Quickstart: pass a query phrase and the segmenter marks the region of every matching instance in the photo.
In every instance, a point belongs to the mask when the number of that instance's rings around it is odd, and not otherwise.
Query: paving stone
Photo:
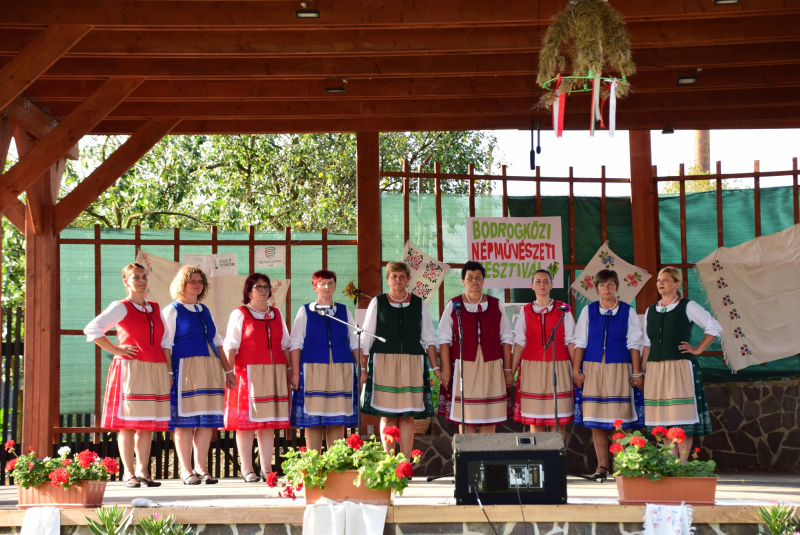
[[[740,411],[737,407],[731,407],[725,410],[720,418],[721,422],[728,431],[736,431],[744,420],[744,417]]]
[[[781,401],[783,397],[785,389],[785,387],[777,385],[773,385],[772,388],[772,395],[779,401]]]
[[[794,384],[792,385],[788,385],[785,390],[784,394],[785,396],[800,397],[800,384]]]
[[[732,446],[732,450],[738,453],[749,454],[754,454],[758,452],[752,438],[750,437],[744,432],[740,430],[730,434],[728,437]]]
[[[756,438],[762,436],[763,434],[761,427],[757,421],[751,421],[741,426],[741,430],[751,436]]]
[[[768,395],[761,403],[761,410],[762,414],[766,415],[775,413],[781,411],[781,404],[779,400],[773,395]]]
[[[758,466],[758,458],[754,455],[748,455],[719,451],[712,451],[713,459],[716,463],[719,470],[733,470],[745,468],[752,468]]]
[[[781,424],[784,430],[793,429],[795,426],[796,417],[794,413],[785,412],[781,414]]]
[[[730,443],[728,434],[724,431],[718,431],[718,432],[703,437],[702,442],[703,446],[713,451],[730,451],[733,449]]]
[[[745,401],[743,409],[743,415],[745,419],[749,421],[758,418],[761,414],[761,407],[757,402]]]
[[[760,532],[757,524],[724,524],[720,526],[727,535],[758,535]]]
[[[761,390],[756,387],[749,386],[742,389],[746,398],[751,401],[756,401],[761,399]]]
[[[800,457],[800,449],[790,448],[782,448],[779,453],[777,459],[773,465],[774,469],[789,472],[800,472],[800,462],[797,461]]]
[[[770,449],[773,454],[777,453],[779,448],[787,434],[781,431],[776,431],[768,435],[766,440],[768,445],[769,445]]]
[[[782,424],[782,418],[780,413],[774,413],[767,416],[762,417],[758,420],[764,433],[769,433],[776,430],[780,428]]]
[[[568,535],[593,535],[593,524],[589,522],[575,522],[569,524]]]
[[[198,532],[198,535],[235,535],[230,525],[220,524],[215,524],[213,525],[205,525],[202,530]]]
[[[464,527],[464,533],[480,535],[493,535],[494,532],[488,523],[484,522],[483,523],[467,522]],[[489,516],[497,533],[503,533],[505,530],[505,522],[497,522]]]
[[[710,409],[724,409],[728,407],[730,398],[729,391],[729,387],[726,385],[708,385],[705,389],[707,402]]]
[[[256,524],[237,524],[236,527],[238,535],[271,535],[264,528],[262,525]],[[281,535],[286,535],[286,529],[285,525],[275,524],[271,525],[276,526],[282,528]]]
[[[460,535],[464,533],[464,528],[462,523],[448,523],[426,524],[415,524],[405,523],[397,525],[399,529],[397,531],[398,535],[419,535],[442,534]]]
[[[784,440],[783,446],[785,447],[800,448],[800,429],[794,429],[789,432]]]
[[[785,395],[781,402],[783,410],[789,412],[794,413],[797,409],[797,405],[798,401],[797,398],[791,396]]]
[[[732,384],[730,390],[730,404],[733,406],[737,406],[741,407],[744,402],[744,395],[743,390],[741,385],[737,384]]]
[[[609,523],[605,522],[595,524],[595,535],[621,535],[620,526],[618,523]]]
[[[757,445],[758,453],[757,453],[759,465],[762,469],[768,469],[772,467],[773,463],[773,455],[769,447],[766,442],[762,439],[760,439]]]
[[[287,525],[283,524],[265,524],[264,527],[263,535],[286,535],[291,532],[291,527],[287,528]]]

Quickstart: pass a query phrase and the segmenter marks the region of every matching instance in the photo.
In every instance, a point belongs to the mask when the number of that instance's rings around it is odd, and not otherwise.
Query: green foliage
[[[26,455],[17,456],[7,463],[5,471],[11,473],[15,483],[24,488],[36,487],[48,481],[52,484],[66,489],[80,481],[108,481],[111,474],[116,474],[120,471],[117,461],[108,457],[102,459],[89,450],[85,450],[69,459],[70,447],[64,446],[58,450],[59,456],[54,458],[46,457],[42,459],[38,459],[32,450]],[[11,440],[6,446],[7,451],[15,455],[14,444]]]
[[[432,399],[432,404],[435,410],[439,406],[440,394],[441,383],[436,377],[432,369],[430,372],[430,380]]]
[[[24,235],[10,222],[3,218],[2,223],[2,307],[6,309],[24,306],[25,266]]]
[[[194,535],[195,531],[193,527],[181,525],[177,523],[173,515],[170,515],[165,518],[159,513],[154,513],[151,517],[139,519],[136,526],[136,535]]]
[[[685,182],[685,192],[688,193],[711,191],[716,189],[716,181],[708,180],[693,180]],[[680,190],[680,181],[673,181],[671,182],[659,182],[659,193],[666,194],[679,194]],[[721,181],[721,189],[734,189],[741,188],[741,181],[734,179],[726,179]],[[696,176],[710,175],[710,171],[703,171],[702,167],[698,165],[691,165],[685,175]]]
[[[800,516],[795,516],[796,508],[788,505],[778,505],[770,507],[758,506],[759,515],[770,535],[792,535],[800,532]],[[763,529],[759,530],[763,533]]]
[[[683,463],[671,453],[671,446],[667,446],[661,433],[655,435],[655,443],[646,439],[639,430],[632,433],[618,433],[614,435],[615,442],[610,449],[615,454],[614,459],[615,476],[620,475],[626,477],[646,477],[653,482],[665,477],[713,477],[716,464],[712,461],[700,461],[697,457],[697,452],[693,453],[693,460]]]
[[[115,505],[110,508],[98,508],[97,511],[99,522],[86,517],[89,529],[94,535],[125,535],[130,527],[133,517],[133,510],[127,517],[123,519],[125,510]]]

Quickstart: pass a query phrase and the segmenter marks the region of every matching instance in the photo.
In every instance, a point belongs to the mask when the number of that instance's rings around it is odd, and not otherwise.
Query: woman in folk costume
[[[682,271],[673,267],[666,267],[660,271],[656,282],[661,299],[647,310],[644,323],[644,344],[642,370],[648,374],[644,389],[645,411],[645,422],[650,433],[656,427],[681,427],[685,434],[685,439],[680,446],[682,437],[668,437],[667,442],[673,440],[673,453],[685,463],[691,450],[693,437],[712,434],[712,427],[701,374],[696,358],[722,333],[722,327],[709,313],[698,304],[682,297],[679,289],[682,283]],[[696,347],[690,344],[693,323],[699,325],[704,331],[704,336]]]
[[[465,429],[460,429],[462,433],[494,433],[496,425],[508,419],[508,388],[513,380],[513,374],[504,375],[504,369],[510,370],[513,335],[509,320],[498,299],[482,294],[485,269],[479,262],[469,261],[462,268],[461,275],[465,293],[449,300],[445,307],[438,328],[442,374],[442,387],[438,414],[444,415],[449,421],[460,424],[462,420],[460,378],[461,368],[460,355],[463,351]],[[463,334],[463,350],[459,347],[461,343],[458,326],[459,315]],[[451,374],[451,361],[456,361]]]
[[[432,402],[429,372],[432,368],[436,377],[441,381],[441,374],[437,362],[434,332],[428,309],[422,299],[407,291],[411,268],[404,262],[389,262],[386,268],[386,278],[391,290],[372,299],[367,310],[364,329],[387,339],[383,342],[362,333],[362,364],[361,381],[367,383],[362,395],[361,406],[363,413],[381,417],[381,436],[386,450],[393,448],[393,444],[387,443],[383,430],[390,426],[398,426],[400,434],[400,451],[408,458],[412,449],[414,434],[414,419],[432,417],[434,413]]]
[[[161,349],[165,331],[158,304],[145,299],[148,282],[146,270],[142,265],[133,262],[122,269],[123,283],[127,291],[126,299],[114,302],[102,313],[89,323],[84,330],[88,340],[114,355],[108,375],[101,428],[119,430],[119,450],[124,469],[123,480],[128,487],[157,487],[161,485],[150,477],[150,452],[152,431],[166,431],[170,420],[169,397],[171,366]],[[104,334],[116,326],[118,345],[114,345]],[[134,471],[134,450],[136,454],[136,467]]]
[[[641,388],[644,383],[639,348],[642,332],[636,311],[629,305],[617,299],[618,276],[615,271],[604,269],[595,274],[594,284],[600,299],[583,308],[575,328],[575,348],[573,358],[573,381],[576,386],[575,395],[575,424],[591,428],[598,464],[592,479],[604,481],[608,475],[609,431],[614,430],[614,420],[621,420],[623,429],[639,428],[644,427],[644,402]]]
[[[292,329],[291,342],[292,384],[298,387],[297,392],[292,401],[290,422],[293,427],[304,428],[307,448],[321,451],[323,438],[330,447],[336,440],[344,438],[345,428],[358,426],[358,367],[360,363],[357,336],[353,329],[335,319],[354,324],[354,319],[345,305],[333,302],[333,297],[336,287],[336,273],[326,270],[319,270],[312,275],[312,284],[317,297],[316,301],[305,305],[298,310]]]
[[[207,296],[209,285],[206,276],[198,266],[182,266],[170,286],[170,293],[175,301],[165,308],[162,314],[167,332],[162,347],[166,356],[171,359],[174,378],[170,394],[171,412],[169,427],[175,431],[176,448],[180,467],[180,476],[185,485],[212,484],[219,482],[208,474],[207,456],[213,429],[223,427],[225,386],[235,388],[233,373],[223,355],[222,338],[217,332],[214,321],[208,308],[199,303]],[[192,467],[192,450],[194,454],[194,471]]]
[[[545,343],[563,315],[564,319],[559,326],[554,339],[557,381],[558,417],[559,430],[566,439],[565,425],[573,420],[573,405],[571,359],[573,348],[574,319],[569,312],[563,312],[557,307],[566,305],[549,297],[552,286],[552,276],[547,270],[537,270],[534,274],[531,286],[536,295],[535,302],[525,305],[516,323],[514,340],[515,344],[511,368],[505,374],[512,377],[519,366],[514,415],[514,420],[531,426],[531,432],[544,432],[547,426],[555,425],[555,409],[553,399],[553,377],[552,347],[544,350]]]
[[[269,305],[268,300],[271,296],[271,282],[267,276],[259,273],[252,273],[245,281],[243,291],[243,305],[233,310],[230,316],[224,346],[230,368],[234,370],[236,386],[226,392],[224,427],[228,430],[235,430],[243,478],[246,483],[254,483],[260,480],[253,467],[253,439],[257,437],[261,473],[264,479],[271,468],[275,429],[289,428],[289,410],[290,398],[288,378],[291,369],[288,364],[290,338],[286,325],[278,309]]]

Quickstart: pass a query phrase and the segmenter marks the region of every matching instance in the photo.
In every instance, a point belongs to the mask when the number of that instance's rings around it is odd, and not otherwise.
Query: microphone
[[[329,316],[328,311],[333,309],[333,305],[326,305],[316,304],[315,308],[315,312],[319,315],[325,316]]]
[[[453,303],[453,307],[456,312],[457,316],[460,316],[460,311],[462,307],[462,303],[460,301],[456,301]]]
[[[566,304],[564,304],[557,307],[558,309],[559,310],[566,313],[571,311],[571,309],[570,305]]]

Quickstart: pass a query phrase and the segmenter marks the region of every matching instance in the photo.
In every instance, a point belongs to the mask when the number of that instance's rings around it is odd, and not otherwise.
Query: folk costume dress
[[[514,343],[524,347],[518,375],[514,413],[514,421],[529,425],[555,425],[555,409],[553,401],[553,376],[552,347],[544,351],[544,346],[563,313],[556,308],[564,303],[552,301],[547,307],[540,307],[534,303],[526,304],[516,323]],[[554,343],[556,358],[558,413],[558,425],[565,425],[573,420],[574,408],[572,385],[572,366],[567,347],[573,340],[575,323],[571,313],[566,313],[556,333]]]
[[[301,428],[344,425],[349,428],[358,425],[358,388],[359,372],[352,353],[358,348],[357,336],[352,328],[333,319],[327,315],[354,324],[353,317],[345,305],[334,303],[332,309],[318,311],[316,301],[299,308],[292,330],[290,350],[301,349],[299,386],[292,399],[290,418],[292,427]]]
[[[116,326],[118,345],[137,346],[137,355],[126,357],[115,355],[108,373],[101,427],[114,430],[127,429],[158,431],[166,431],[170,418],[169,391],[170,387],[169,372],[164,354],[161,348],[165,330],[157,303],[148,301],[144,308],[126,299],[111,304],[107,309],[88,324],[84,331],[89,341],[94,341]]]
[[[575,348],[585,348],[581,369],[585,377],[583,386],[575,388],[575,424],[591,428],[612,429],[614,420],[622,420],[624,429],[644,427],[644,400],[642,390],[631,386],[630,379],[633,372],[630,349],[639,349],[642,333],[637,314],[631,306],[621,301],[612,309],[606,309],[597,301],[588,305],[582,310],[575,329]]]
[[[223,428],[225,385],[224,373],[217,350],[217,346],[222,346],[222,338],[217,332],[214,321],[207,307],[201,304],[186,304],[179,302],[173,302],[163,310],[164,323],[167,331],[162,347],[171,350],[172,368],[174,374],[170,395],[171,415],[169,428]]]
[[[290,344],[289,332],[279,310],[271,306],[265,314],[246,305],[237,308],[231,313],[224,345],[225,351],[236,350],[233,368],[237,387],[226,391],[224,425],[225,430],[248,430],[289,428],[290,393],[287,376],[288,365],[284,351]]]
[[[503,422],[513,415],[513,402],[505,382],[502,344],[513,345],[513,334],[509,320],[496,297],[487,296],[487,302],[473,303],[458,295],[447,303],[438,326],[439,344],[450,344],[450,356],[453,363],[451,380],[447,388],[441,388],[438,413],[454,423],[462,423],[460,382],[461,362],[459,357],[461,344],[458,333],[458,318],[452,304],[457,302],[462,304],[460,315],[463,335],[464,398],[465,424],[474,426],[489,425]]]
[[[392,302],[385,293],[372,299],[367,310],[364,329],[386,338],[386,342],[371,339],[370,335],[362,334],[362,352],[369,355],[367,363],[367,381],[362,394],[361,409],[363,413],[383,417],[413,417],[417,420],[434,416],[430,382],[430,369],[425,348],[435,344],[435,335],[427,307],[419,297],[412,295],[409,303]]]
[[[644,386],[645,422],[650,433],[655,426],[672,427],[681,427],[687,435],[702,436],[712,433],[711,422],[700,370],[695,356],[688,353],[682,353],[678,346],[683,342],[691,342],[692,326],[696,322],[708,335],[719,336],[722,332],[722,327],[708,312],[695,302],[683,298],[664,308],[657,303],[648,308],[644,324],[644,346],[650,347],[646,368],[646,378]]]

